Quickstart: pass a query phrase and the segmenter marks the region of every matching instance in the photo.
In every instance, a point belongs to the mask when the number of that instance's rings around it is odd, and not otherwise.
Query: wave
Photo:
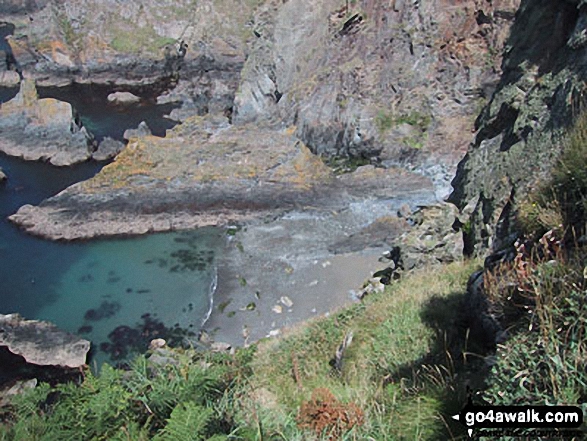
[[[217,265],[214,265],[213,275],[210,284],[208,292],[209,304],[209,308],[202,321],[201,326],[202,327],[204,326],[210,317],[213,309],[214,303],[214,295],[216,291],[218,282],[218,269]]]

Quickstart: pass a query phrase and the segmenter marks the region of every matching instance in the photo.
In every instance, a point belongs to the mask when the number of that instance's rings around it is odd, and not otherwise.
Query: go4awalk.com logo
[[[452,417],[465,426],[470,438],[475,434],[481,437],[500,435],[501,436],[529,436],[528,430],[533,429],[531,435],[545,436],[547,431],[551,435],[560,434],[558,438],[573,437],[579,432],[575,431],[569,432],[564,431],[579,428],[583,422],[583,412],[581,408],[576,406],[502,406],[474,405],[470,399],[466,406],[457,414]]]

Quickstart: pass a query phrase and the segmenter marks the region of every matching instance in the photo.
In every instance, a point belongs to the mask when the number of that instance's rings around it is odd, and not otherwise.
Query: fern
[[[154,441],[199,441],[206,438],[208,427],[213,418],[213,411],[209,409],[191,402],[179,404],[172,412],[165,427],[159,435],[154,438]]]

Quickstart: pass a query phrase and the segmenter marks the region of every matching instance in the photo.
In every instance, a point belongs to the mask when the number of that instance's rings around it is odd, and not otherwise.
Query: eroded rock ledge
[[[88,352],[90,348],[90,342],[60,330],[54,325],[47,322],[32,320],[26,320],[17,314],[4,315],[0,314],[0,347],[6,347],[12,354],[23,357],[26,362],[39,366],[57,366],[69,368],[78,368],[85,365]]]

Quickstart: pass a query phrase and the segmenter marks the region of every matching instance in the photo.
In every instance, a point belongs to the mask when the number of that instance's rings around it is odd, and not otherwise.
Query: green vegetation
[[[587,170],[585,166],[587,162],[587,112],[577,117],[575,124],[563,142],[564,150],[554,167],[551,179],[539,185],[530,195],[527,201],[521,204],[519,209],[518,218],[522,231],[528,236],[537,239],[551,229],[560,229],[564,227],[567,237],[573,236],[578,237],[585,232],[585,221],[587,217]]]
[[[583,277],[583,256],[567,260],[560,254],[554,264],[535,257],[531,260],[532,270],[520,283],[527,304],[520,308],[526,312],[524,319],[516,324],[519,330],[514,337],[498,350],[498,361],[489,379],[489,388],[485,395],[491,403],[511,405],[578,404],[587,402],[587,347],[585,340],[587,317],[587,304],[585,300],[586,283]]]
[[[6,423],[0,429],[0,440],[132,439],[227,440],[395,439],[451,439],[447,424],[448,415],[461,407],[464,397],[456,381],[458,371],[463,365],[463,342],[450,329],[454,328],[454,311],[476,262],[457,263],[409,276],[383,293],[369,296],[361,303],[289,331],[284,338],[264,341],[230,355],[175,349],[157,349],[150,358],[139,357],[127,371],[104,366],[99,376],[87,372],[81,385],[67,384],[52,388],[44,384],[15,399],[2,417]],[[332,361],[340,344],[352,332],[354,336],[336,369]],[[459,352],[450,352],[449,345],[461,342]]]
[[[365,165],[369,165],[372,161],[368,158],[358,157],[338,157],[325,160],[326,165],[331,168],[335,175],[341,175],[346,173],[350,173],[354,172],[358,168]]]
[[[243,369],[251,355],[251,351],[242,351],[236,356],[230,358],[213,354],[200,354],[190,351],[184,353],[167,351],[168,358],[159,363],[150,362],[144,357],[137,358],[129,371],[104,366],[99,376],[87,372],[81,384],[62,384],[53,389],[46,384],[41,384],[27,394],[14,399],[10,413],[3,416],[8,422],[0,428],[0,440],[92,440],[97,439],[120,440],[177,439],[187,440],[206,439],[214,434],[227,433],[230,428],[216,404],[235,379],[244,375]]]
[[[496,362],[489,377],[485,399],[496,404],[534,404],[538,405],[551,404],[586,405],[587,399],[587,348],[585,341],[587,330],[587,266],[587,252],[578,239],[585,232],[587,193],[587,114],[579,115],[573,128],[564,140],[564,151],[554,167],[551,180],[540,185],[519,209],[518,219],[527,239],[518,242],[514,262],[501,265],[485,276],[485,289],[513,335],[511,339],[498,347]]]
[[[65,43],[70,49],[79,50],[82,42],[82,35],[75,30],[72,23],[68,17],[65,12],[60,12],[56,14],[57,22]],[[83,27],[84,23],[80,23],[80,27]]]
[[[430,115],[414,111],[407,114],[395,115],[392,113],[380,110],[375,117],[375,125],[379,133],[383,135],[395,127],[406,123],[416,129],[412,135],[403,138],[402,142],[415,149],[419,149],[423,147],[427,137],[428,128],[432,120]]]
[[[128,53],[142,53],[157,54],[159,50],[168,45],[175,43],[175,39],[172,38],[159,36],[152,27],[147,26],[128,29],[117,28],[113,33],[113,37],[111,41],[112,48],[119,52]]]

